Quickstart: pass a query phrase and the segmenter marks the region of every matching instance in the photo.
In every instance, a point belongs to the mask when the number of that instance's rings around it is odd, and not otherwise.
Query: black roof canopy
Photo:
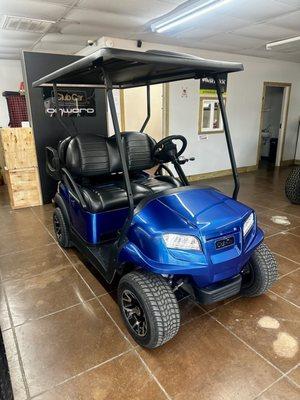
[[[104,85],[103,70],[109,74],[113,87],[126,88],[168,82],[184,79],[200,78],[206,76],[213,76],[219,74],[235,72],[243,70],[243,64],[234,62],[220,61],[200,58],[189,54],[150,50],[146,52],[134,51],[110,48],[103,48],[48,75],[41,78],[33,83],[34,87],[40,86],[44,84],[51,84],[55,83],[59,84],[88,85]]]

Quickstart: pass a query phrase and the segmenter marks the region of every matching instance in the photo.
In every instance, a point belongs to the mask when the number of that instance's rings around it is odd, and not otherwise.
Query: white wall
[[[256,164],[263,85],[264,81],[292,82],[290,104],[283,160],[289,160],[293,158],[295,149],[297,124],[300,116],[300,64],[254,57],[195,49],[149,43],[144,42],[140,50],[157,49],[184,52],[197,55],[203,57],[242,62],[245,68],[244,72],[230,74],[228,81],[227,112],[238,166],[251,166]],[[224,134],[211,134],[207,140],[198,141],[199,82],[195,80],[189,80],[170,84],[170,116],[169,125],[171,134],[183,134],[188,138],[189,146],[186,155],[195,156],[197,160],[185,166],[187,174],[196,174],[226,169],[230,168],[226,147]],[[108,43],[116,48],[123,48],[133,50],[138,50],[134,41],[112,38],[101,38],[101,45]],[[180,96],[182,86],[188,87],[188,98]],[[299,142],[298,156],[300,160],[300,144]]]
[[[21,63],[19,60],[0,60],[0,127],[4,127],[8,125],[9,119],[6,99],[1,95],[5,91],[18,91],[19,89],[20,82],[23,81]]]

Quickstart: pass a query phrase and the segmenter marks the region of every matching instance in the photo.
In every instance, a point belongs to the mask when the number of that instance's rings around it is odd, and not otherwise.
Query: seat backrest
[[[125,132],[123,137],[125,153],[127,158],[128,167],[129,171],[140,171],[151,168],[155,165],[155,161],[153,155],[153,149],[156,143],[155,140],[148,135],[143,133],[135,132]]]
[[[68,145],[72,138],[70,135],[69,137],[68,137],[64,139],[59,142],[57,150],[58,152],[59,159],[62,165],[65,165],[66,161],[66,152]]]
[[[105,137],[98,135],[86,134],[73,137],[69,142],[66,149],[65,161],[67,167],[70,172],[78,176],[93,176],[108,175],[115,173],[122,172],[122,167],[119,152],[117,145],[115,136],[109,137]],[[140,171],[153,167],[155,163],[152,155],[152,151],[155,144],[154,140],[144,133],[130,132],[125,132],[122,136],[123,143],[129,171]]]

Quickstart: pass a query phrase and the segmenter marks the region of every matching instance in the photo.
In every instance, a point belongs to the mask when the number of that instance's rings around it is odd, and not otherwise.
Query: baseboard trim
[[[300,160],[294,159],[296,160],[292,159],[290,160],[282,160],[281,162],[281,166],[287,166],[300,165]]]
[[[233,170],[229,169],[225,169],[227,170],[222,170],[211,172],[199,174],[192,175],[188,176],[188,180],[191,182],[200,180],[216,178],[231,175]],[[257,170],[257,166],[255,165],[250,165],[252,166],[240,167],[238,169],[238,173],[244,173],[251,172]]]
[[[292,160],[282,160],[280,164],[280,166],[285,166],[283,167],[290,166],[294,165],[295,161],[296,160],[290,159]]]

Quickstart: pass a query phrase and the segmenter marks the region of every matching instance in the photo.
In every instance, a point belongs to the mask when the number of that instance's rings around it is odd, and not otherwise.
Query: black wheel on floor
[[[62,212],[60,208],[56,206],[53,216],[53,224],[56,237],[57,240],[60,246],[64,248],[68,248],[72,246],[71,245],[69,231],[67,223],[66,223]]]
[[[118,301],[122,316],[130,333],[137,343],[144,347],[151,348],[159,347],[171,339],[177,334],[180,324],[180,314],[178,304],[175,296],[171,288],[164,278],[158,275],[145,272],[134,271],[127,274],[122,277],[119,283],[118,290]]]
[[[273,284],[278,278],[278,268],[277,263],[271,251],[264,243],[258,246],[248,263],[242,271],[242,282],[241,295],[248,297],[253,297],[258,296],[266,292]]]
[[[300,204],[300,167],[297,167],[292,170],[288,176],[285,186],[285,192],[287,197],[292,203],[296,204]]]

